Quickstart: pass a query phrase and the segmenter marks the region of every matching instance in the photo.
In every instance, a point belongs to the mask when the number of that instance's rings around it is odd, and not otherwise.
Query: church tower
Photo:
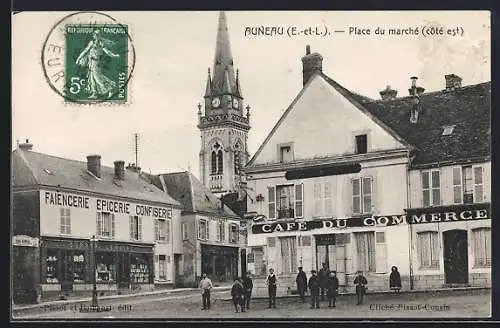
[[[247,138],[250,127],[250,106],[244,106],[240,83],[238,70],[235,71],[229,38],[226,16],[224,12],[220,12],[219,17],[213,69],[209,68],[204,97],[204,105],[198,104],[198,127],[201,132],[201,149],[199,154],[200,170],[200,179],[216,196],[221,196],[227,193],[237,191],[245,184],[243,169],[248,160],[247,143]]]

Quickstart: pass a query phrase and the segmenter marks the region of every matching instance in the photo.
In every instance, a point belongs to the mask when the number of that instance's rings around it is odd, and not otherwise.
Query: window
[[[282,163],[290,162],[293,160],[293,156],[292,147],[291,145],[280,145],[279,148],[279,161]]]
[[[299,184],[295,185],[295,217],[299,218],[303,217],[303,184]]]
[[[455,125],[452,125],[448,126],[444,126],[443,128],[443,132],[442,134],[443,136],[450,135],[452,134],[454,129]]]
[[[97,232],[99,236],[104,237],[114,237],[115,235],[115,215],[107,212],[98,212],[97,215]]]
[[[439,269],[439,247],[438,232],[432,231],[426,231],[417,233],[417,244],[419,260],[420,268],[423,269]]]
[[[296,185],[275,186],[268,187],[268,218],[271,219],[277,218],[279,219],[301,217],[303,216],[303,184],[298,184]]]
[[[198,238],[202,240],[208,240],[208,224],[206,220],[202,219],[201,218],[198,222]]]
[[[96,268],[97,274],[96,278],[98,282],[110,282],[115,281],[116,269],[114,258],[114,254],[110,253],[98,252],[96,255]]]
[[[159,280],[166,280],[167,274],[167,269],[166,256],[164,255],[159,255]]]
[[[272,187],[268,187],[268,217],[269,219],[273,219],[277,217],[275,216],[276,208],[275,191],[275,187],[274,186]]]
[[[217,233],[217,241],[221,242],[225,242],[225,222],[221,221],[218,222]]]
[[[282,273],[292,273],[296,272],[296,236],[292,237],[286,237],[280,238],[281,254],[281,261],[282,261],[281,265]]]
[[[230,229],[230,242],[233,243],[237,243],[238,241],[238,225],[234,224],[231,224]]]
[[[422,172],[422,180],[423,202],[423,207],[434,206],[438,206],[441,204],[440,193],[440,171],[436,170],[426,171]]]
[[[473,243],[472,248],[473,248],[474,264],[475,267],[491,267],[491,228],[478,228],[472,230],[472,239]]]
[[[376,245],[376,271],[381,273],[386,272],[387,272],[387,246],[385,238],[385,232],[381,231],[382,232],[377,232],[375,233]]]
[[[337,243],[336,237],[339,235],[331,234],[326,234],[322,235],[315,235],[316,245],[316,262],[317,270],[321,269],[324,262],[329,270],[336,270],[336,262],[337,258],[336,249],[336,241]]]
[[[147,283],[151,281],[150,272],[150,267],[148,261],[147,254],[134,254],[131,256],[130,269],[130,276],[131,282],[136,284]]]
[[[314,216],[320,217],[332,215],[332,190],[330,182],[326,182],[322,184],[318,182],[314,184]]]
[[[85,259],[84,252],[80,251],[75,251],[71,256],[73,264],[73,281],[76,283],[84,283],[85,279]]]
[[[367,153],[367,135],[365,134],[361,134],[363,135],[359,135],[355,136],[356,145],[356,149],[355,149],[357,154],[362,154]]]
[[[360,178],[352,179],[353,203],[352,209],[354,214],[371,213],[372,211],[372,185],[373,179],[370,177]]]
[[[483,202],[483,168],[480,166],[465,166],[461,167],[453,167],[453,187],[454,203],[459,204],[463,203],[468,204]]]
[[[219,175],[223,173],[223,155],[222,146],[217,142],[213,145],[211,155],[211,174],[214,175]]]
[[[294,185],[288,185],[286,186],[276,186],[277,213],[279,219],[284,218],[294,218]]]
[[[70,213],[70,209],[68,208],[61,208],[60,211],[60,233],[63,234],[71,234],[71,228]]]
[[[160,219],[155,219],[155,240],[158,242],[167,242],[167,244],[170,240],[170,220]]]
[[[137,216],[131,216],[129,217],[130,229],[130,239],[133,240],[141,240],[142,238],[142,218],[141,218]]]
[[[356,232],[355,235],[356,245],[357,259],[358,269],[367,272],[372,272],[376,271],[375,242],[375,232]]]
[[[46,282],[49,283],[59,283],[59,279],[58,264],[60,260],[59,257],[58,250],[56,249],[47,249],[46,266]]]
[[[182,232],[182,236],[183,240],[188,240],[188,228],[186,223],[182,223],[181,228]]]

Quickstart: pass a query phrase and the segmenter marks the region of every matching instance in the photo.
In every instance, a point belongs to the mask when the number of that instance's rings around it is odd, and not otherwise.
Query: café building
[[[294,288],[297,267],[302,266],[307,273],[312,269],[319,270],[324,262],[330,270],[335,270],[344,291],[354,290],[353,281],[356,270],[363,270],[372,290],[387,290],[391,267],[396,266],[401,274],[403,289],[425,289],[459,284],[488,286],[490,282],[491,242],[489,198],[490,163],[490,82],[462,87],[460,78],[452,74],[445,76],[446,87],[442,90],[425,93],[425,89],[417,84],[417,78],[412,77],[407,96],[397,97],[397,91],[388,87],[380,92],[381,99],[375,100],[350,91],[322,72],[322,56],[307,47],[303,62],[303,88],[276,124],[245,168],[250,194],[248,205],[249,216],[253,218],[248,237],[248,269],[263,277],[269,268],[275,269],[281,282],[280,294]]]
[[[12,153],[13,209],[12,213],[13,257],[13,278],[14,301],[22,302],[34,297],[44,294],[92,290],[93,264],[95,260],[97,288],[101,291],[124,289],[151,290],[155,284],[175,284],[174,254],[182,252],[180,242],[171,231],[180,231],[180,204],[156,186],[134,166],[125,167],[123,161],[115,161],[114,168],[101,165],[101,157],[97,155],[87,156],[87,163],[34,152],[28,142],[19,146]],[[21,245],[20,240],[37,240],[31,245]]]

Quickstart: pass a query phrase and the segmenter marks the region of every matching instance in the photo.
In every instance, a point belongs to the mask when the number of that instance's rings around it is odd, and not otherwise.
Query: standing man
[[[300,296],[301,301],[305,303],[305,293],[307,290],[307,277],[305,272],[304,272],[302,267],[298,267],[299,272],[298,273],[296,279],[297,290]]]
[[[322,263],[322,267],[319,272],[318,277],[319,275],[319,285],[321,293],[321,300],[324,301],[327,288],[327,285],[329,276],[329,272],[328,268],[327,263]]]
[[[241,308],[241,312],[245,312],[244,295],[244,288],[242,282],[241,284],[240,277],[236,278],[231,289],[231,296],[232,296],[235,309],[235,312],[238,313],[238,306],[242,307]]]
[[[358,274],[354,281],[355,286],[356,285],[357,305],[359,305],[363,304],[363,298],[366,291],[367,279],[363,276],[363,272],[362,270],[358,270]]]
[[[269,304],[269,308],[276,308],[276,299],[277,283],[277,279],[274,273],[274,272],[273,268],[269,269],[269,274],[266,279],[266,285],[268,286]]]
[[[317,308],[318,309],[320,308],[319,293],[319,279],[317,275],[316,274],[316,270],[312,270],[311,272],[311,276],[309,279],[308,285],[311,293],[311,309]]]
[[[336,276],[336,271],[331,271],[328,279],[327,288],[327,295],[329,303],[328,307],[332,307],[334,308],[336,307],[335,302],[336,304],[336,297],[338,293],[339,282],[337,277]]]
[[[251,296],[253,287],[253,282],[251,277],[251,273],[249,270],[243,280],[244,293],[244,297],[245,301],[246,309],[249,309]]]
[[[209,309],[210,309],[210,293],[212,288],[212,284],[211,280],[207,277],[206,273],[203,273],[202,278],[200,282],[199,287],[200,288],[202,292],[202,296],[203,306],[202,310]]]

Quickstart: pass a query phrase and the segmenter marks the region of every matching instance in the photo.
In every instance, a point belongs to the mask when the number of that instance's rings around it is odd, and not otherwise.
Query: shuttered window
[[[474,169],[473,170],[474,176],[473,174],[474,180],[474,202],[476,203],[480,203],[484,201],[484,197],[483,176],[483,167],[481,166],[476,166],[472,168]]]
[[[299,184],[295,185],[295,217],[300,218],[304,217],[303,216],[303,190],[303,184]]]
[[[372,200],[373,178],[369,177],[360,178],[352,179],[352,206],[353,214],[372,213]]]
[[[474,263],[475,267],[491,267],[491,228],[478,228],[472,230],[472,235]]]
[[[269,187],[268,188],[268,218],[271,219],[275,219],[276,217],[276,200],[275,187],[273,186]]]
[[[292,237],[285,237],[279,238],[280,242],[281,250],[281,272],[286,274],[287,273],[292,273],[296,272],[297,261],[296,240],[296,236]]]
[[[428,171],[422,172],[422,181],[423,203],[423,207],[434,206],[438,206],[441,204],[440,183],[440,170],[432,170]]]
[[[131,216],[129,217],[130,235],[130,239],[133,240],[142,240],[142,218],[137,216]]]
[[[115,236],[115,215],[107,212],[98,212],[97,215],[97,234],[102,237],[106,237],[110,238]]]
[[[365,272],[376,272],[375,236],[375,232],[356,232],[355,235],[356,246],[357,260],[358,269],[362,270]]]
[[[419,260],[420,269],[439,269],[439,236],[438,232],[434,231],[426,231],[417,233],[417,249]]]
[[[453,170],[453,194],[454,204],[461,204],[463,200],[462,199],[462,171],[461,167],[454,167]]]

